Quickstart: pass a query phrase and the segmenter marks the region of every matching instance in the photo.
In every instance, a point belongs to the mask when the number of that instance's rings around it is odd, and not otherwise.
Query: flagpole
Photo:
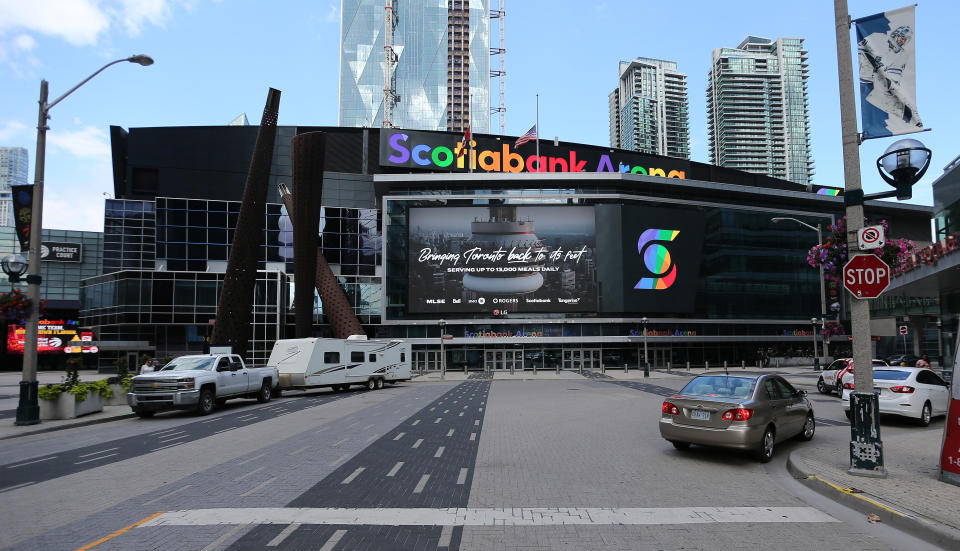
[[[536,94],[536,145],[537,171],[542,173],[541,161],[539,153],[539,94]]]

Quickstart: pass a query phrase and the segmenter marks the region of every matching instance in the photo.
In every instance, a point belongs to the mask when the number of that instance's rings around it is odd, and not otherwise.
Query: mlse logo
[[[644,264],[649,272],[658,277],[642,277],[633,288],[638,289],[661,290],[667,289],[675,282],[677,275],[677,269],[667,248],[659,243],[672,241],[679,235],[679,230],[647,229],[641,235],[638,240],[638,252],[644,260]]]

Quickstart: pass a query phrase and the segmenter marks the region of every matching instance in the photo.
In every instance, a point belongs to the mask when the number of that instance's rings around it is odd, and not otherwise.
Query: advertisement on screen
[[[597,309],[596,246],[595,210],[593,206],[491,205],[483,206],[431,208],[413,208],[409,209],[408,311],[412,313],[462,312],[501,315],[542,312],[591,312]]]
[[[60,319],[52,320],[40,319],[38,327],[38,335],[37,352],[43,354],[72,354],[95,353],[99,351],[91,331],[78,327],[77,321]],[[26,332],[25,327],[20,325],[7,325],[7,352],[11,354],[24,354]]]

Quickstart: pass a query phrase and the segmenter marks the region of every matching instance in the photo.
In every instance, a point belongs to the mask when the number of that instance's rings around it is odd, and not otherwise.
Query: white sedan
[[[950,396],[949,388],[942,378],[929,369],[904,367],[885,367],[874,369],[874,389],[879,392],[879,410],[881,414],[899,415],[916,419],[921,426],[927,426],[933,416],[945,415],[949,406]],[[843,375],[843,410],[850,419],[850,404],[849,395],[854,386],[853,372]]]

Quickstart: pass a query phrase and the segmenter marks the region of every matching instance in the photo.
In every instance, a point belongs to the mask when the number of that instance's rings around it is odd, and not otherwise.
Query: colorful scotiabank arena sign
[[[862,299],[870,299],[878,297],[889,285],[891,270],[883,260],[872,254],[856,255],[846,263],[843,269],[843,278],[844,286],[854,297]]]
[[[49,320],[39,319],[37,352],[44,354],[64,354],[95,353],[99,351],[94,341],[92,332],[78,327],[76,321],[70,320]],[[8,325],[7,342],[7,352],[13,354],[23,354],[25,346],[25,327],[17,325]]]

